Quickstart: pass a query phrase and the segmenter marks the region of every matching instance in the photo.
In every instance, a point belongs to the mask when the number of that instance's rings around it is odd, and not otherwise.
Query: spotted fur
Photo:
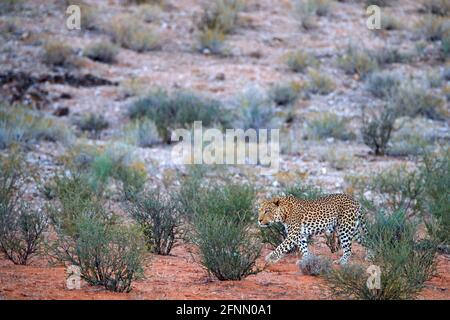
[[[343,255],[337,262],[342,264],[346,264],[351,255],[352,239],[356,239],[360,244],[362,240],[361,233],[366,231],[365,225],[361,212],[359,203],[350,196],[346,194],[333,194],[313,200],[307,200],[299,199],[291,195],[282,197],[277,197],[271,200],[263,200],[260,204],[258,222],[261,227],[267,226],[271,223],[276,222],[280,222],[284,224],[288,234],[285,240],[271,253],[266,258],[267,262],[274,263],[280,260],[284,254],[292,250],[294,246],[298,246],[304,257],[309,254],[307,242],[310,237],[324,232],[329,236],[336,233],[341,246],[343,250]]]

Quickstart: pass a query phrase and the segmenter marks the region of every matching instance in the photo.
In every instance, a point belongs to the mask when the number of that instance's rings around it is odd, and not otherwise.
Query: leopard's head
[[[280,198],[275,198],[271,200],[263,200],[260,202],[258,218],[258,223],[260,227],[266,227],[275,222],[283,222],[281,210],[280,205]]]

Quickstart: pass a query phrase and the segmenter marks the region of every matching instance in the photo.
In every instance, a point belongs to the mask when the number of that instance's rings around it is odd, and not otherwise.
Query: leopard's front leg
[[[288,235],[284,241],[272,252],[266,256],[265,260],[269,263],[275,263],[281,259],[284,255],[284,254],[289,252],[290,251],[291,251],[294,246],[299,244],[300,237],[299,232],[299,228],[295,227],[290,227],[292,228],[288,228]]]

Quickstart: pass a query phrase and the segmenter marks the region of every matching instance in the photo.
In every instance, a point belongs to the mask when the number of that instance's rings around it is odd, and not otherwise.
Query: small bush
[[[297,0],[294,2],[295,10],[300,19],[302,27],[307,30],[315,27],[316,25],[314,20],[316,15],[320,17],[328,15],[330,11],[332,2],[329,0]]]
[[[69,46],[61,42],[57,41],[50,41],[45,43],[43,49],[44,49],[43,60],[46,64],[54,66],[58,66],[69,67],[74,65],[75,59],[75,55],[73,49]]]
[[[431,245],[420,246],[415,240],[416,228],[406,220],[403,212],[397,212],[390,215],[381,213],[376,216],[376,220],[368,226],[370,231],[366,234],[365,244],[372,254],[371,262],[375,265],[380,267],[381,272],[380,279],[381,288],[373,290],[368,288],[366,283],[368,276],[363,266],[354,265],[344,266],[340,269],[333,270],[325,276],[334,294],[357,299],[382,300],[413,299],[423,287],[424,282],[430,279],[435,273],[435,247]]]
[[[220,102],[197,95],[196,94],[184,91],[177,92],[170,96],[164,91],[159,90],[151,93],[145,97],[140,99],[131,105],[128,112],[129,116],[133,119],[140,117],[145,116],[154,121],[160,136],[166,143],[170,143],[171,139],[171,130],[178,128],[189,128],[193,125],[194,121],[202,121],[202,126],[208,126],[223,122],[220,114],[221,106]]]
[[[394,15],[384,13],[384,14],[381,15],[381,28],[385,30],[391,31],[394,30],[398,30],[403,28],[403,26],[402,22],[393,16]]]
[[[334,91],[335,87],[333,80],[325,75],[321,74],[321,72],[317,70],[312,70],[308,73],[309,81],[307,85],[307,89],[310,93],[315,94],[326,95]]]
[[[3,149],[11,147],[15,145],[29,146],[41,140],[45,140],[55,142],[60,141],[69,145],[73,140],[73,134],[68,128],[51,117],[43,115],[37,111],[29,110],[24,107],[9,107],[0,104],[0,149]]]
[[[264,129],[271,128],[275,121],[275,112],[267,96],[263,90],[257,87],[249,87],[244,92],[237,96],[233,103],[235,108],[239,112],[236,126],[245,130],[248,129]]]
[[[161,47],[159,37],[147,26],[128,17],[120,17],[113,19],[110,29],[113,42],[124,48],[140,52],[150,51],[159,49]]]
[[[200,203],[190,207],[196,209],[193,214],[191,239],[198,247],[200,258],[200,262],[206,270],[220,280],[239,280],[259,271],[255,267],[255,263],[260,253],[261,245],[256,236],[251,229],[255,222],[255,216],[253,209],[254,189],[248,186],[227,183],[223,185],[212,185],[197,191],[203,194]]]
[[[112,63],[116,62],[116,57],[118,53],[118,49],[115,45],[108,41],[102,41],[93,44],[86,48],[84,55],[93,60],[106,63]]]
[[[149,119],[134,120],[130,125],[125,128],[125,133],[124,133],[126,141],[131,144],[144,148],[151,147],[162,142],[162,141],[158,134],[157,127],[153,121]]]
[[[417,29],[419,35],[429,41],[435,42],[436,41],[441,41],[446,38],[450,37],[450,23],[447,19],[437,16],[429,14],[422,19],[418,24]]]
[[[397,111],[393,108],[389,106],[383,106],[382,110],[373,112],[369,119],[366,113],[364,108],[363,111],[363,125],[361,129],[363,140],[366,145],[371,148],[376,155],[384,155],[387,149],[389,141],[393,132],[395,131],[395,121],[398,116]]]
[[[73,236],[76,232],[76,222],[79,216],[83,214],[98,215],[104,214],[101,208],[102,204],[99,195],[90,183],[87,175],[78,171],[74,171],[69,174],[59,175],[55,175],[50,186],[58,203],[54,206],[49,207],[50,220],[58,232],[62,232],[67,235]]]
[[[227,51],[224,43],[225,39],[225,35],[222,31],[214,29],[205,29],[200,31],[198,37],[199,45],[198,49],[202,52],[206,52],[208,51],[213,54],[218,55],[226,55]]]
[[[109,122],[105,119],[103,115],[102,114],[90,113],[92,112],[84,114],[81,118],[75,120],[75,124],[83,131],[87,131],[93,134],[94,137],[99,137],[100,132],[108,128],[109,126]]]
[[[374,96],[378,98],[389,98],[393,96],[399,90],[400,82],[401,84],[401,79],[399,75],[395,73],[384,71],[379,72],[375,72],[371,74],[367,77],[366,86],[367,90]]]
[[[421,195],[423,191],[423,182],[419,171],[409,169],[404,165],[398,165],[382,171],[373,176],[366,182],[365,189],[371,191],[371,194],[379,200],[381,206],[390,210],[391,211],[402,211],[413,214],[419,212],[421,205]]]
[[[26,164],[20,155],[14,153],[11,157],[1,159],[0,192],[0,250],[5,256],[15,264],[27,265],[29,261],[41,248],[43,239],[43,235],[47,228],[47,216],[40,210],[31,208],[22,198],[23,192],[23,185],[25,181],[24,169]]]
[[[231,0],[214,0],[209,3],[205,6],[203,10],[203,14],[197,24],[199,30],[206,30],[219,32],[224,35],[231,33],[235,28],[236,23],[237,25],[238,15],[239,11],[242,9],[242,5],[241,1]]]
[[[176,242],[177,230],[176,230],[179,225],[179,220],[177,210],[177,205],[175,201],[171,199],[164,199],[160,193],[147,193],[136,201],[131,205],[129,211],[131,215],[138,223],[142,228],[146,240],[147,246],[152,252],[163,255],[168,255]]]
[[[366,49],[362,49],[352,44],[349,44],[344,54],[338,58],[338,63],[339,67],[343,69],[347,74],[353,75],[357,74],[360,78],[364,78],[370,73],[377,69],[378,67],[377,61],[372,57]]]
[[[428,232],[435,241],[440,245],[448,246],[450,242],[450,213],[448,209],[450,206],[450,201],[448,196],[448,192],[450,185],[450,150],[447,148],[439,152],[425,155],[423,164],[420,169],[421,173],[424,178],[424,193],[422,197],[423,214]]]
[[[23,0],[3,0],[0,4],[0,14],[4,14],[12,12],[17,11],[21,8],[24,2]]]
[[[392,0],[365,0],[365,4],[368,6],[372,5],[376,5],[382,7],[389,6],[392,2]]]
[[[318,61],[312,54],[302,50],[299,50],[288,53],[286,57],[286,63],[289,69],[294,72],[301,72],[305,71],[307,67],[311,66],[312,67],[317,67],[319,63]]]
[[[444,16],[449,16],[450,14],[450,5],[448,1],[444,0],[427,0],[422,2],[422,11],[437,15]]]
[[[302,273],[305,275],[317,276],[326,274],[330,272],[331,268],[331,262],[328,258],[318,257],[312,254],[305,256],[302,260],[299,261],[299,267]]]
[[[423,116],[435,120],[444,120],[446,116],[447,112],[444,99],[430,92],[428,88],[415,82],[412,81],[408,82],[404,82],[399,88],[393,98],[393,104],[399,115],[412,117]]]
[[[143,276],[143,266],[145,247],[142,235],[137,228],[132,226],[128,227],[118,224],[112,224],[107,221],[96,216],[81,214],[75,221],[76,233],[76,237],[70,237],[60,234],[58,239],[53,248],[52,255],[55,260],[80,267],[81,277],[91,285],[99,285],[104,287],[108,290],[118,292],[129,292],[133,281]]]
[[[319,116],[308,122],[307,133],[308,131],[308,137],[315,139],[325,139],[330,137],[341,140],[349,140],[354,139],[354,134],[348,130],[348,120],[343,118],[338,117],[336,114],[330,113],[324,113]]]
[[[402,63],[407,62],[410,57],[407,53],[402,52],[395,48],[386,47],[378,50],[372,53],[372,55],[373,59],[377,62],[378,66],[382,67],[388,64],[398,63]]]
[[[294,84],[292,83],[288,83],[286,84],[282,84],[276,85],[272,87],[269,94],[273,102],[278,106],[287,106],[293,104],[297,101],[299,94],[298,90]]]

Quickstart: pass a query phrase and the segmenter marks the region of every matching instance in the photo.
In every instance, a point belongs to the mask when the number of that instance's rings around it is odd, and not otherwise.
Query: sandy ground
[[[38,258],[31,266],[17,266],[4,259],[0,259],[0,297],[4,299],[117,299],[123,300],[130,299],[239,299],[278,299],[301,300],[333,299],[324,280],[318,277],[303,275],[296,265],[298,258],[295,254],[291,254],[276,264],[268,266],[264,271],[240,281],[220,281],[211,279],[199,264],[195,262],[196,258],[191,254],[185,245],[174,248],[172,255],[168,256],[151,255],[145,270],[145,279],[135,282],[130,293],[117,293],[109,292],[100,287],[92,287],[83,282],[80,290],[67,290],[65,283],[65,267],[49,267],[44,258]],[[418,299],[436,299],[445,300],[450,299],[450,265],[448,256],[438,256],[438,275],[426,283]],[[319,248],[312,248],[317,255],[323,253],[331,258],[337,258],[337,255],[330,254],[327,248],[322,244],[318,244]],[[361,261],[364,254],[362,247],[356,246],[354,261]],[[259,268],[264,264],[261,258],[258,262]],[[270,251],[264,249],[262,257]]]

